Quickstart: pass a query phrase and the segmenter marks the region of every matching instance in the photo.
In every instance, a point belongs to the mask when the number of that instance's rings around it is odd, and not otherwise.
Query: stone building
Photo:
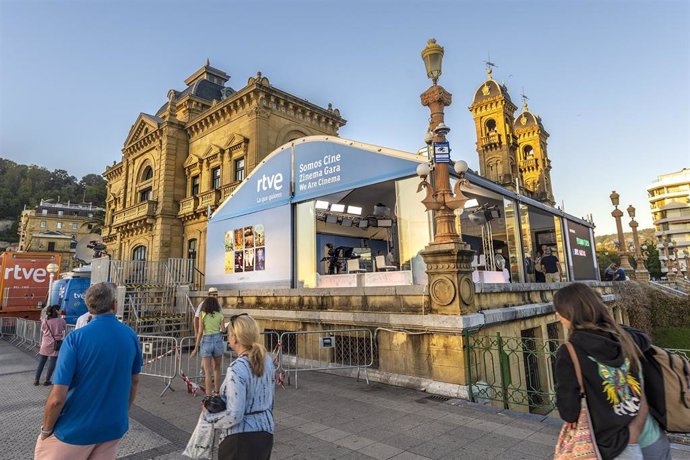
[[[136,119],[124,143],[121,160],[106,168],[104,176],[107,180],[106,218],[103,237],[113,259],[130,260],[165,260],[169,258],[192,258],[200,268],[205,264],[206,229],[208,216],[266,156],[276,148],[292,140],[309,135],[338,135],[339,130],[346,122],[331,105],[323,108],[272,86],[267,78],[259,73],[249,79],[244,87],[236,90],[226,85],[230,78],[224,71],[211,67],[208,61],[184,81],[186,87],[181,91],[169,90],[167,102],[153,115],[142,113]]]
[[[505,187],[515,190],[518,183],[520,193],[551,206],[555,205],[550,174],[551,166],[547,150],[547,140],[549,136],[542,123],[541,118],[531,113],[525,100],[522,112],[515,118],[517,108],[511,99],[506,86],[495,81],[489,67],[487,79],[475,93],[472,105],[468,108],[474,116],[481,175]]]
[[[62,271],[69,270],[74,263],[73,257],[77,242],[84,236],[90,234],[95,223],[93,221],[98,213],[103,213],[103,209],[90,204],[56,203],[41,200],[40,204],[33,209],[26,209],[22,212],[18,229],[19,237],[19,251],[30,252],[57,252],[62,254]]]
[[[659,248],[661,252],[660,256],[663,266],[672,274],[674,270],[687,273],[687,267],[690,256],[690,168],[685,168],[681,170],[659,176],[647,189],[649,202]]]

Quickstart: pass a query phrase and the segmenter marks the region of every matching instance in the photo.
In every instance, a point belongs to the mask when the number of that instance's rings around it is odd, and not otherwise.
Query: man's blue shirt
[[[132,375],[140,372],[142,364],[142,356],[138,338],[132,329],[120,323],[114,314],[102,314],[94,317],[88,325],[67,335],[59,352],[56,369],[52,383],[69,386],[66,402],[54,428],[55,435],[59,440],[69,444],[84,445],[106,442],[121,438],[128,431],[128,404],[131,386]]]

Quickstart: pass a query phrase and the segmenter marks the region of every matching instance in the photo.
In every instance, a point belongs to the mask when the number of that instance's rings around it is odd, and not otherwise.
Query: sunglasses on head
[[[239,317],[244,316],[248,316],[248,314],[246,313],[239,313],[241,314],[233,315],[230,318],[230,323],[233,328],[234,326],[235,320]]]

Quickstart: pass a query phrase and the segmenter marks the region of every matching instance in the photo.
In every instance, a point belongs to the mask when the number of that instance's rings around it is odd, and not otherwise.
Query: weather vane
[[[527,106],[527,102],[529,99],[529,98],[525,93],[524,87],[522,87],[521,98],[522,96],[523,101],[523,105],[526,106]]]
[[[490,56],[490,52],[488,52],[487,55],[487,60],[483,62],[487,65],[487,73],[491,74],[492,72],[492,67],[499,67],[494,63],[492,62]]]

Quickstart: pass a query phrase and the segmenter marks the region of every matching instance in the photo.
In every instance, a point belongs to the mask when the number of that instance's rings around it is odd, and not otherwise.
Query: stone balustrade
[[[147,200],[115,213],[113,222],[113,226],[118,226],[133,222],[150,217],[154,217],[156,212],[157,202],[152,200]]]

